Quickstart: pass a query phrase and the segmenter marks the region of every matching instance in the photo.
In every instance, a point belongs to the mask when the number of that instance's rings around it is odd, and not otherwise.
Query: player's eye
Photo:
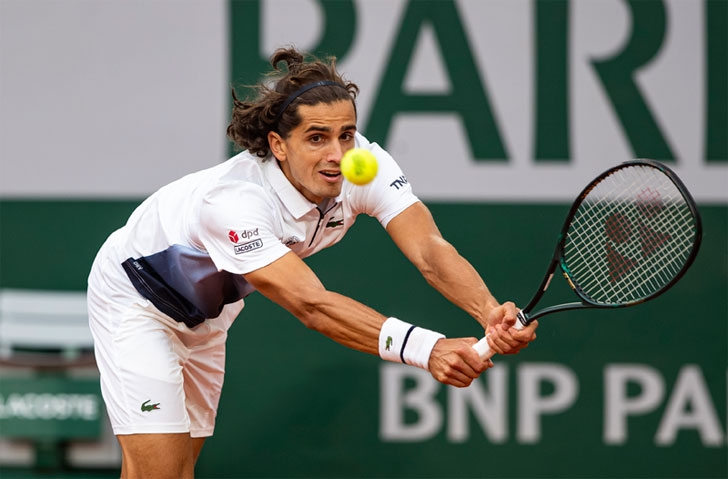
[[[350,141],[354,138],[354,134],[351,132],[346,132],[342,134],[340,138],[343,141]]]
[[[319,134],[315,134],[317,135],[313,135],[308,139],[313,143],[321,143],[323,140],[323,136]]]

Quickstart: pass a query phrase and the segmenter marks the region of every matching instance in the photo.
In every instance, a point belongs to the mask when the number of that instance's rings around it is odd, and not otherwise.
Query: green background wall
[[[384,442],[379,439],[381,361],[372,356],[352,352],[303,327],[294,317],[258,294],[252,295],[229,335],[226,379],[215,435],[208,440],[198,466],[199,477],[481,477],[486,475],[511,477],[726,477],[726,447],[704,447],[695,428],[683,428],[670,446],[655,446],[654,437],[680,369],[688,363],[700,367],[723,431],[726,423],[726,291],[728,287],[728,208],[721,206],[701,205],[706,235],[699,257],[682,282],[653,302],[620,311],[571,312],[542,319],[537,341],[517,357],[497,358],[496,363],[507,368],[510,408],[507,440],[499,445],[489,442],[472,419],[470,440],[456,445],[446,440],[444,429],[431,439],[410,443]],[[0,287],[81,290],[96,250],[107,234],[124,221],[137,202],[15,201],[2,201]],[[512,299],[523,305],[539,281],[568,205],[434,204],[430,207],[444,235],[477,267],[499,299]],[[408,264],[376,221],[362,217],[342,243],[307,260],[328,288],[353,297],[381,311],[451,335],[480,336],[477,324],[430,289],[412,266]],[[527,446],[516,440],[516,370],[521,363],[559,363],[575,371],[581,392],[573,406],[560,414],[543,416],[541,441]],[[648,414],[630,416],[628,442],[617,447],[603,444],[604,366],[624,363],[644,364],[660,371],[666,383],[665,399]],[[552,286],[554,300],[569,298],[560,281]],[[444,386],[436,397],[444,411],[448,404]],[[419,420],[410,410],[407,421]],[[551,394],[545,383],[543,395]]]

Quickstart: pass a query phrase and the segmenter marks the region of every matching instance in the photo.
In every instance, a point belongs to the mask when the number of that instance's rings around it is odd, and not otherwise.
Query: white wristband
[[[429,357],[436,342],[441,339],[446,337],[442,334],[404,322],[396,318],[390,317],[382,325],[379,336],[379,352],[381,359],[413,365],[428,370]]]

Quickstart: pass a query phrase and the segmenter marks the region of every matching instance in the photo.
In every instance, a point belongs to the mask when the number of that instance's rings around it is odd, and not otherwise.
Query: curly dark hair
[[[321,103],[331,103],[347,99],[351,100],[356,111],[355,99],[359,91],[358,85],[345,80],[336,70],[336,57],[329,57],[323,61],[290,47],[276,50],[269,61],[273,68],[258,85],[245,86],[258,96],[249,101],[239,100],[233,87],[232,91],[233,105],[231,122],[227,129],[227,137],[240,148],[263,158],[269,155],[268,132],[275,131],[285,138],[302,120],[298,112],[299,105],[315,105]],[[317,81],[332,81],[338,84],[322,86],[310,89],[293,100],[278,119],[278,115],[283,104],[290,95],[303,86]],[[279,77],[271,87],[266,80],[271,77]],[[279,66],[283,61],[286,65],[286,73]]]

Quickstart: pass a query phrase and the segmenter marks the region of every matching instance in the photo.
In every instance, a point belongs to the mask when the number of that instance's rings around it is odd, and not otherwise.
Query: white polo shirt
[[[232,305],[254,290],[241,275],[266,266],[291,251],[304,258],[340,241],[360,213],[376,217],[384,227],[397,215],[418,200],[398,165],[386,151],[357,133],[355,139],[356,146],[371,151],[378,159],[378,174],[372,182],[361,187],[344,180],[340,195],[324,205],[316,205],[307,200],[287,179],[274,158],[260,159],[246,151],[217,166],[186,176],[160,189],[146,200],[133,212],[126,225],[111,236],[99,254],[110,255],[119,266],[118,272],[109,272],[115,281],[131,281],[137,291],[165,313],[191,326],[219,315],[225,305]]]

